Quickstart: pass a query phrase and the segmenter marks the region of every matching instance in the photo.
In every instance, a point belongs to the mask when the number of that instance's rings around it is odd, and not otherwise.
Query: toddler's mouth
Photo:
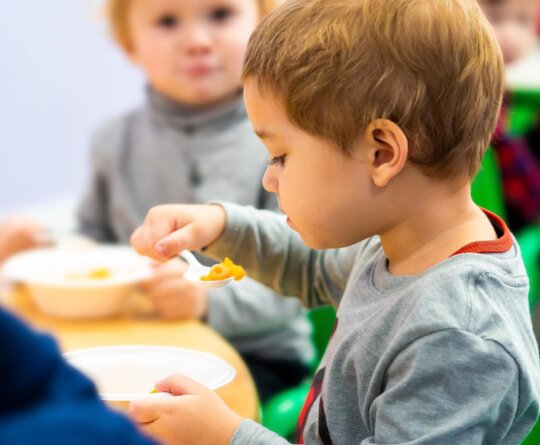
[[[202,77],[207,75],[213,72],[214,70],[215,69],[208,65],[194,65],[186,68],[185,71],[186,74],[191,77]]]

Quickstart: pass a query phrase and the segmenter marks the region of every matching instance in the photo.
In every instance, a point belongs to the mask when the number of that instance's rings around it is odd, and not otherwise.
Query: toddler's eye
[[[178,25],[178,21],[176,17],[174,15],[170,14],[166,14],[166,15],[161,16],[157,21],[158,26],[164,28],[168,28],[168,29],[176,27]]]
[[[270,158],[267,163],[269,167],[270,166],[275,166],[273,165],[283,166],[285,163],[285,155],[281,155],[283,156],[274,157]]]
[[[220,7],[211,11],[210,16],[211,20],[215,22],[223,22],[225,21],[233,15],[233,10],[229,8],[225,7]]]

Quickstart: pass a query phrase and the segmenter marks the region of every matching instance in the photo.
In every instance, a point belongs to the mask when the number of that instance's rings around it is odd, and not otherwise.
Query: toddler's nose
[[[278,189],[278,180],[276,174],[275,169],[271,168],[267,168],[265,172],[263,177],[262,184],[265,190],[272,193],[277,193]]]
[[[187,50],[187,52],[195,54],[209,52],[211,48],[212,42],[211,36],[207,30],[202,26],[192,26],[186,28],[180,37],[179,41],[182,46]]]

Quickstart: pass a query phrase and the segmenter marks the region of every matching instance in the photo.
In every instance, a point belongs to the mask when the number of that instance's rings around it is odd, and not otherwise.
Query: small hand
[[[228,445],[236,429],[243,419],[229,408],[220,397],[202,385],[184,376],[174,375],[156,384],[156,390],[160,392],[167,392],[177,397],[145,397],[131,401],[129,413],[133,420],[139,424],[143,432],[156,439],[164,445],[182,444],[197,445]]]
[[[202,319],[206,314],[208,307],[208,297],[205,289],[194,285],[182,277],[189,266],[184,262],[176,258],[164,263],[159,263],[155,265],[155,271],[154,275],[139,285],[141,290],[147,294],[152,302],[158,315],[164,318],[171,319]]]
[[[21,251],[45,245],[45,242],[40,241],[41,235],[47,232],[40,224],[23,217],[13,216],[4,220],[0,225],[0,263],[12,255]]]
[[[142,226],[135,230],[131,238],[131,243],[137,252],[155,259],[159,261],[163,261],[175,257],[182,249],[197,250],[214,242],[223,232],[226,220],[225,210],[220,205],[162,205],[150,209]]]

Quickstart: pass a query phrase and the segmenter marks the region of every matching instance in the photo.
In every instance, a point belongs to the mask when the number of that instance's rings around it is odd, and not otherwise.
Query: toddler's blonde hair
[[[129,48],[130,42],[130,32],[127,18],[129,9],[130,0],[106,0],[105,7],[106,15],[110,25],[111,32],[116,42],[123,48]],[[267,15],[279,4],[280,0],[256,0],[259,6],[261,18]]]
[[[263,20],[251,37],[244,66],[243,79],[254,77],[262,93],[274,95],[282,103],[291,122],[305,131],[334,143],[345,153],[349,153],[358,137],[371,121],[380,118],[388,119],[399,125],[408,137],[410,146],[409,160],[431,176],[448,177],[462,175],[472,178],[478,169],[495,127],[504,88],[504,65],[494,33],[475,0],[290,0]]]

